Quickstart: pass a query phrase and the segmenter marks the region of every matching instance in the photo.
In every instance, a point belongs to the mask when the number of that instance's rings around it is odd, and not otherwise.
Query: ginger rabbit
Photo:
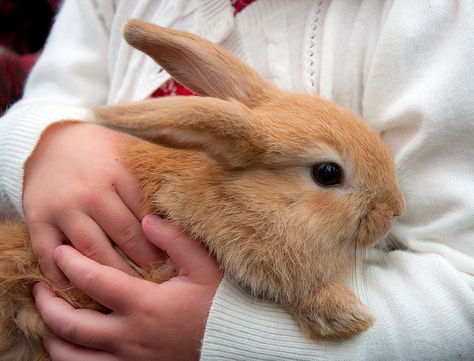
[[[131,45],[149,55],[179,82],[201,96],[194,97],[170,97],[127,104],[101,107],[95,110],[97,123],[123,131],[145,140],[136,139],[123,147],[123,159],[139,180],[145,212],[157,212],[189,232],[204,243],[231,280],[254,296],[279,304],[294,316],[305,336],[315,339],[350,337],[368,329],[373,323],[373,317],[344,282],[353,268],[355,249],[372,245],[387,234],[395,217],[403,211],[403,203],[391,154],[377,133],[351,112],[317,96],[283,91],[262,79],[254,70],[219,47],[190,33],[163,28],[138,20],[132,20],[125,26],[124,37]],[[0,352],[3,360],[47,360],[39,339],[48,332],[36,312],[31,295],[31,286],[38,281],[45,281],[30,249],[27,231],[20,221],[6,221],[0,227]],[[56,291],[77,307],[101,308],[77,290],[71,288]],[[147,273],[152,280],[160,282],[173,275],[168,272]]]

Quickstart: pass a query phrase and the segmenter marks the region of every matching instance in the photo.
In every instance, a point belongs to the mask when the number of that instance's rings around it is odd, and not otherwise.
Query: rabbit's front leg
[[[296,319],[300,327],[306,335],[313,339],[335,339],[353,336],[362,332],[371,327],[374,321],[367,309],[351,291],[345,285],[334,283],[313,290],[301,300],[290,306],[289,310]]]

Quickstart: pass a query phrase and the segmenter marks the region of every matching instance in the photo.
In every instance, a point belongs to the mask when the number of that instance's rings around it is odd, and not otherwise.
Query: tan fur
[[[389,231],[394,216],[402,211],[403,205],[391,156],[379,135],[349,111],[316,96],[284,92],[265,82],[253,70],[218,47],[191,34],[162,28],[133,19],[126,28],[125,37],[133,45],[149,54],[181,83],[205,97],[174,97],[100,108],[96,110],[97,122],[148,140],[134,140],[123,146],[124,161],[138,178],[144,202],[144,212],[159,212],[203,242],[235,283],[253,295],[279,304],[291,313],[307,336],[314,339],[348,337],[364,331],[372,325],[374,319],[344,283],[353,266],[354,248],[372,245]],[[0,230],[0,299],[1,319],[0,354],[16,354],[15,360],[31,360],[42,351],[37,337],[47,332],[34,310],[30,292],[31,284],[43,278],[31,253],[26,232],[20,224],[5,223]],[[311,165],[323,161],[335,161],[344,168],[344,180],[340,186],[327,188],[316,184],[311,177]],[[74,290],[57,290],[63,297],[79,307],[99,307]],[[160,282],[171,275],[167,272],[143,270],[147,278]],[[30,358],[21,357],[21,353],[29,353]]]
[[[3,220],[0,224],[0,361],[35,361],[50,360],[43,348],[39,336],[46,336],[50,333],[41,320],[35,308],[31,292],[31,288],[35,282],[44,282],[54,288],[42,274],[30,246],[28,233],[23,223],[17,220]],[[64,289],[56,289],[56,292],[74,306],[105,311],[103,307],[97,304],[81,292],[74,288],[66,288]]]

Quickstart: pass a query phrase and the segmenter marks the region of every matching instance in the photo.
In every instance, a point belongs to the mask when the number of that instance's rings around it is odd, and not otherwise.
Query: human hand
[[[121,162],[119,148],[130,136],[93,124],[74,122],[52,125],[46,130],[25,167],[24,197],[23,202],[26,221],[30,234],[33,251],[45,275],[60,285],[64,285],[67,281],[53,260],[53,250],[67,240],[83,254],[103,264],[111,266],[136,276],[136,273],[113,247],[111,240],[132,260],[142,265],[155,260],[163,254],[148,242],[141,229],[139,217],[141,203],[136,180]]]
[[[113,311],[109,314],[104,314],[94,311],[74,308],[43,285],[37,284],[34,288],[37,309],[44,321],[58,337],[44,340],[44,344],[53,361],[83,361],[96,360],[107,361],[130,360],[197,360],[206,323],[213,297],[222,278],[222,274],[217,264],[204,247],[183,233],[176,227],[159,219],[155,216],[146,216],[143,222],[143,228],[150,241],[169,255],[179,268],[179,275],[161,284],[157,284],[130,276],[118,270],[100,264],[83,256],[69,246],[59,246],[54,253],[54,257],[60,268],[73,284],[99,302]]]

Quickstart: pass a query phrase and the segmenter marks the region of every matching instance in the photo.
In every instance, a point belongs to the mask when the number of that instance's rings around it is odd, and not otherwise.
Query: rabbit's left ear
[[[189,96],[174,96],[121,105],[98,107],[95,111],[95,122],[102,125],[160,144],[175,148],[198,149],[203,151],[227,167],[234,168],[244,168],[255,162],[264,152],[263,146],[250,112],[247,107],[237,102],[205,97]]]
[[[191,33],[162,27],[136,19],[128,21],[124,28],[124,37],[128,43],[147,54],[159,64],[178,82],[200,95],[226,99],[232,98],[251,108],[264,104],[275,97],[280,92],[277,88],[260,77],[256,71],[228,52],[216,45]]]

